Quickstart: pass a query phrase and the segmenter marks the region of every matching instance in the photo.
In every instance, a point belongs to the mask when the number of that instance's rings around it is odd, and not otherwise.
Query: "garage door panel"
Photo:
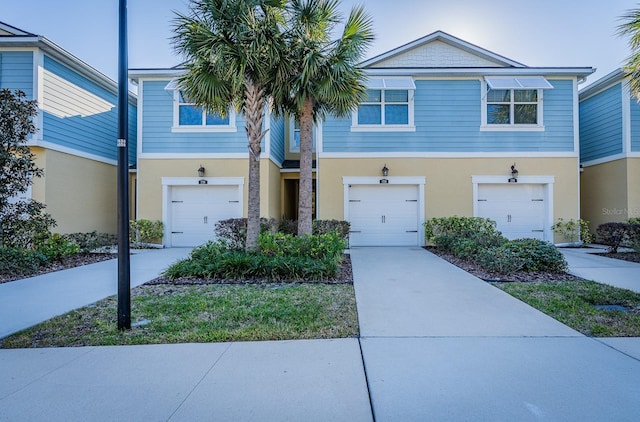
[[[242,208],[240,200],[240,189],[236,186],[175,186],[171,189],[170,226],[172,246],[197,246],[215,239],[214,227],[217,222],[224,219],[242,217]]]
[[[355,246],[413,246],[418,245],[418,187],[414,185],[356,185],[349,188],[349,219],[351,226],[350,245]]]
[[[547,209],[548,205],[544,197],[544,185],[521,185],[500,185],[478,185],[477,216],[494,220],[497,224],[497,228],[506,237],[510,239],[523,238],[535,238],[544,240],[545,234]]]

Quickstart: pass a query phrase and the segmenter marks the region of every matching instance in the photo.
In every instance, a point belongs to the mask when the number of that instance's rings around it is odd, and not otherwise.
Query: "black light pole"
[[[129,236],[129,193],[128,184],[129,180],[128,165],[128,81],[127,72],[128,67],[127,52],[127,5],[126,0],[119,0],[119,35],[118,68],[118,138],[117,142],[118,158],[117,183],[118,249],[118,329],[123,330],[131,328],[130,271]]]

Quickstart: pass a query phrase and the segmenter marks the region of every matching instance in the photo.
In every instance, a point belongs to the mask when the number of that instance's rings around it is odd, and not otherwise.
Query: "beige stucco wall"
[[[198,177],[197,170],[201,164],[206,170],[205,177],[243,177],[245,181],[243,192],[243,215],[247,216],[248,180],[248,159],[227,159],[140,159],[138,163],[137,186],[137,195],[138,219],[162,220],[162,177]],[[265,158],[261,159],[261,216],[279,219],[280,209],[280,180],[279,169],[270,159]]]
[[[640,218],[640,157],[628,158],[627,169],[628,193],[629,198],[628,203],[628,211],[629,209],[628,217],[632,218]]]
[[[378,158],[363,158],[347,159],[321,158],[319,162],[320,187],[319,196],[319,219],[344,219],[344,201],[343,176],[381,177],[381,170],[385,163],[389,170],[389,176],[426,176],[425,191],[425,219],[452,215],[473,216],[473,189],[472,176],[505,176],[505,181],[509,178],[511,165],[515,162],[520,176],[555,176],[553,205],[553,218],[579,219],[578,158],[394,158],[390,159]]]
[[[590,230],[593,234],[599,225],[608,222],[616,222],[625,221],[628,217],[626,210],[629,208],[628,195],[628,159],[621,159],[592,166],[585,167],[581,175],[581,212],[582,218],[590,222]]]
[[[35,147],[31,149],[36,156],[36,165],[44,169],[45,177],[35,179],[32,189],[32,198],[47,205],[47,210],[57,222],[57,227],[53,230],[60,233],[87,232],[94,231],[112,233],[116,233],[117,215],[116,203],[117,199],[117,187],[116,183],[117,171],[116,166],[47,149]]]

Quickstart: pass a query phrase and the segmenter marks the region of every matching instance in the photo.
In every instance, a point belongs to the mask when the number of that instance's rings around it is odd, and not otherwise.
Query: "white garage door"
[[[242,217],[241,189],[236,186],[175,186],[171,188],[170,205],[170,224],[171,246],[178,247],[189,247],[201,245],[215,238],[214,230],[215,224],[219,220]]]
[[[491,219],[497,222],[497,228],[507,239],[526,238],[536,238],[545,241],[545,219],[548,204],[545,198],[544,186],[537,184],[511,184],[507,185],[499,184],[478,185],[478,193],[477,216]]]
[[[349,188],[349,220],[351,224],[350,246],[418,246],[418,187],[414,185],[354,185]]]

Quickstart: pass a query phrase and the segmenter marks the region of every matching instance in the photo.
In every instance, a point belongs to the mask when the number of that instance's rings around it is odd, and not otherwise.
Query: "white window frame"
[[[414,105],[415,85],[412,79],[408,78],[370,78],[368,86],[369,90],[381,90],[381,101],[373,103],[371,102],[363,102],[362,105],[373,104],[381,106],[381,124],[358,124],[358,108],[352,114],[352,119],[351,132],[415,132],[414,113]],[[401,91],[406,90],[408,94],[408,123],[399,125],[397,124],[391,125],[385,124],[385,108],[386,104],[385,97],[385,90],[394,91]],[[388,105],[405,104],[394,102]]]
[[[482,101],[481,116],[481,131],[490,131],[529,132],[539,132],[545,130],[543,115],[543,88],[496,88],[498,89],[511,91],[509,106],[510,106],[510,124],[487,124],[487,108],[489,103],[495,103],[487,101],[488,94],[490,87],[484,79],[481,84]],[[514,91],[519,90],[534,90],[535,89],[537,93],[537,124],[515,124],[515,104],[535,104],[532,102],[515,102],[515,96]]]
[[[300,148],[299,144],[295,146],[295,135],[296,131],[299,135],[300,129],[295,129],[295,117],[292,116],[289,120],[289,153],[300,153]],[[312,131],[312,150],[315,154],[316,150],[316,126],[314,123]]]
[[[202,124],[198,125],[180,125],[179,114],[180,105],[189,105],[193,103],[180,103],[180,98],[179,91],[176,87],[173,91],[173,121],[172,132],[185,133],[219,132],[237,132],[236,121],[236,114],[232,107],[230,108],[228,113],[229,121],[229,125],[206,125],[206,111],[203,110]]]

